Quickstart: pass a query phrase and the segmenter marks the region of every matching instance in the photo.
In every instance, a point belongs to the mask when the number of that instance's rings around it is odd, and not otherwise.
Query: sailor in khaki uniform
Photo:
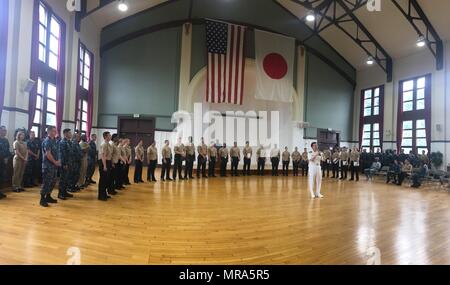
[[[174,157],[173,176],[173,180],[176,180],[177,176],[177,172],[178,172],[180,181],[186,179],[182,177],[182,163],[186,156],[185,147],[183,143],[181,142],[181,138],[178,138],[177,144],[174,147],[175,159]]]
[[[312,150],[309,157],[309,187],[310,193],[312,198],[323,198],[323,196],[320,192],[321,188],[322,177],[321,168],[322,154],[319,152],[317,144],[315,142],[311,144]],[[316,186],[316,190],[314,194],[314,186]]]
[[[215,169],[217,158],[217,149],[215,144],[213,143],[208,149],[208,158],[209,162],[208,169],[208,176],[211,177],[216,177],[215,173]]]
[[[118,150],[119,148],[119,168],[118,172],[119,178],[118,177],[119,185],[120,185],[118,189],[122,189],[126,188],[124,186],[126,183],[126,163],[127,161],[126,156],[126,152],[124,144],[125,144],[125,139],[119,139]]]
[[[329,176],[331,165],[331,151],[327,148],[326,147],[323,151],[322,164],[322,177],[325,177],[325,171],[328,178]]]
[[[340,179],[342,180],[347,179],[348,171],[348,164],[349,156],[348,151],[346,147],[344,147],[340,155],[341,171],[341,175]]]
[[[110,142],[111,138],[111,134],[108,132],[104,132],[103,135],[104,141],[101,145],[99,151],[99,159],[98,161],[100,178],[98,186],[98,199],[102,201],[107,201],[108,196],[107,191],[112,184],[110,180],[111,180],[112,158],[113,148]]]
[[[307,148],[304,148],[304,150],[301,156],[302,156],[302,159],[300,164],[302,169],[302,176],[308,175],[308,170],[309,160],[308,155]]]
[[[285,149],[282,154],[282,175],[284,176],[288,176],[288,172],[290,161],[290,154],[288,150],[288,147],[285,147]]]
[[[111,139],[110,144],[112,148],[112,163],[111,180],[110,178],[111,185],[108,189],[108,193],[112,195],[116,195],[118,193],[114,190],[121,187],[119,187],[119,160],[120,152],[118,148],[119,139],[117,134],[113,134],[112,137],[112,141]]]
[[[356,178],[356,181],[359,181],[360,162],[360,153],[356,147],[354,147],[349,156],[350,156],[350,161],[351,177],[350,181],[354,181],[355,179]],[[355,176],[356,173],[356,177]]]
[[[134,182],[137,183],[141,183],[145,182],[142,180],[142,172],[144,157],[144,151],[143,142],[141,139],[138,144],[135,148],[135,163]]]
[[[264,145],[260,145],[256,152],[257,162],[258,167],[257,168],[257,175],[262,176],[264,176],[264,171],[266,160],[266,152],[264,147],[262,146]]]
[[[187,179],[194,179],[193,174],[193,167],[195,159],[195,146],[193,143],[193,138],[190,136],[188,140],[189,142],[185,145],[186,157],[185,167],[184,178]]]
[[[153,141],[151,145],[147,148],[147,161],[148,165],[147,176],[147,181],[157,182],[155,175],[155,170],[157,166],[158,156],[158,151],[156,147],[156,143]]]
[[[240,159],[240,150],[238,146],[237,147],[237,142],[234,142],[234,146],[230,149],[230,155],[232,160],[231,165],[231,176],[239,176],[238,173],[238,166]]]
[[[250,145],[248,140],[246,143],[246,145],[243,150],[244,162],[243,174],[245,177],[245,175],[249,176],[251,175],[250,170],[251,161],[252,153],[252,149]]]
[[[333,175],[332,178],[334,178],[338,179],[339,177],[339,173],[340,155],[339,149],[340,148],[336,147],[333,152],[332,157],[332,171]]]
[[[227,148],[226,143],[223,143],[223,145],[220,149],[219,151],[220,161],[220,176],[222,177],[226,177],[226,169],[229,157],[229,152]]]
[[[202,136],[201,140],[201,144],[197,147],[198,156],[197,157],[197,178],[200,178],[200,174],[201,174],[203,178],[207,178],[206,174],[207,154],[208,147],[207,146],[204,142],[204,138]]]
[[[165,140],[165,144],[163,148],[162,149],[162,161],[161,180],[163,181],[167,180],[172,181],[172,179],[170,177],[170,171],[172,159],[172,151],[169,145],[169,140]]]
[[[298,176],[298,172],[301,159],[301,155],[296,146],[295,149],[293,153],[291,154],[293,165],[293,176]]]
[[[125,140],[124,138],[125,161],[124,168],[125,166],[124,173],[125,171],[124,178],[124,184],[127,185],[131,185],[130,181],[129,180],[129,170],[132,160],[132,150],[130,144],[130,139],[126,138]]]
[[[270,158],[272,166],[272,176],[278,176],[278,170],[280,158],[280,150],[279,150],[277,145],[275,144],[273,149],[270,152]]]

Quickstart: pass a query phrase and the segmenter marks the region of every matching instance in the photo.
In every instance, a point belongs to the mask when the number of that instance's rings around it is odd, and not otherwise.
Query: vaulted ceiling
[[[381,0],[381,11],[370,12],[367,8],[364,0],[274,0],[283,6],[303,22],[310,10],[304,7],[303,2],[311,3],[314,8],[330,1],[341,1],[350,7],[355,3],[365,3],[360,7],[352,11],[359,22],[384,50],[394,59],[410,55],[420,50],[416,45],[418,34],[411,24],[401,12],[399,8],[394,4],[394,0]],[[171,0],[126,0],[129,7],[128,12],[118,12],[116,0],[88,0],[87,12],[98,28],[102,28],[139,12],[169,1]],[[326,29],[321,30],[318,34],[341,54],[351,64],[358,70],[366,68],[367,52],[356,43],[341,29],[331,22]],[[420,6],[440,37],[444,41],[450,40],[450,0],[415,0]],[[400,6],[407,9],[409,0],[395,0]],[[337,6],[337,14],[346,12]],[[352,25],[344,22],[341,26]],[[355,29],[349,26],[345,29]],[[221,1],[231,1],[229,0],[217,0]],[[327,21],[322,22],[324,26]],[[422,49],[427,49],[426,45]]]

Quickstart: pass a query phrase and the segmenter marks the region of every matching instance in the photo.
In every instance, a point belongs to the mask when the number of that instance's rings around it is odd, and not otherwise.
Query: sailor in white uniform
[[[322,177],[321,162],[322,158],[322,154],[319,152],[317,143],[314,141],[311,145],[313,151],[309,153],[309,187],[310,193],[312,198],[323,198],[323,196],[320,192],[321,188]],[[314,194],[314,183],[316,186],[316,191]]]

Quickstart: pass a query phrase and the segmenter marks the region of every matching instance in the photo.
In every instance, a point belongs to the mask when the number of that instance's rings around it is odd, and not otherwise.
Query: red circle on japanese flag
[[[273,79],[282,79],[287,73],[288,69],[288,65],[286,61],[283,56],[277,53],[270,53],[264,58],[263,62],[263,66],[264,70],[269,77]]]

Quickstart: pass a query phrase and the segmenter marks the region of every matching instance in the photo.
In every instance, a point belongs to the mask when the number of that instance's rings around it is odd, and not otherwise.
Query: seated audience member
[[[415,188],[419,188],[421,185],[422,180],[427,176],[428,172],[428,165],[422,163],[422,166],[421,166],[419,171],[413,174],[412,173],[412,178],[411,178],[413,183],[411,187]]]
[[[370,167],[365,169],[364,172],[366,176],[367,180],[371,180],[373,179],[373,175],[378,172],[381,168],[381,164],[378,157],[376,157],[375,160]]]
[[[398,185],[401,186],[405,178],[411,176],[412,170],[413,170],[413,166],[407,158],[401,168],[401,172],[399,174]]]
[[[400,165],[397,160],[393,160],[395,161],[390,165],[389,170],[387,174],[387,179],[386,183],[389,183],[393,178],[393,183],[398,184],[398,176],[400,173],[400,169],[401,171]]]

